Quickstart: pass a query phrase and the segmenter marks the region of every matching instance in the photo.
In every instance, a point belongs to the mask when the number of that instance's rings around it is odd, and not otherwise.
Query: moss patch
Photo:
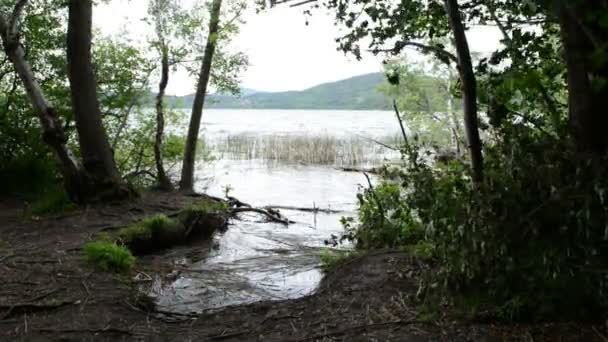
[[[207,200],[188,207],[177,214],[175,218],[171,218],[164,215],[155,215],[144,219],[118,231],[112,240],[126,246],[136,255],[145,254],[149,253],[183,243],[190,239],[197,237],[202,238],[207,238],[211,237],[213,233],[219,229],[224,229],[227,225],[229,208],[226,203]]]

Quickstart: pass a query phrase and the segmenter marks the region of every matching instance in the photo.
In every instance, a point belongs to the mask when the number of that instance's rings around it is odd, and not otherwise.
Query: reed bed
[[[297,136],[268,135],[262,136],[256,136],[244,134],[238,134],[221,137],[207,141],[207,145],[213,152],[221,158],[231,158],[245,160],[261,160],[266,162],[293,163],[316,165],[323,165],[346,166],[380,163],[385,160],[398,157],[398,153],[381,144],[382,143],[393,146],[395,137],[388,137],[381,139],[377,139],[380,143],[361,137],[337,137],[328,135],[316,136],[301,135]]]

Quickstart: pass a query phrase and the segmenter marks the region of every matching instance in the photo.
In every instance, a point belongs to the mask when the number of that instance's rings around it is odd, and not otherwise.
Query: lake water
[[[175,312],[199,312],[224,306],[273,299],[295,298],[312,293],[321,279],[319,254],[327,239],[342,232],[340,217],[355,215],[356,195],[366,180],[361,173],[343,172],[334,165],[316,165],[299,162],[271,162],[224,154],[221,159],[200,162],[197,167],[196,190],[223,197],[227,186],[230,188],[230,195],[258,207],[268,205],[281,206],[329,208],[340,212],[329,214],[313,213],[283,209],[281,213],[297,223],[288,226],[265,222],[263,217],[253,214],[244,214],[232,223],[227,231],[214,237],[214,246],[203,260],[187,264],[176,279],[168,284],[157,283],[154,289],[158,304],[163,310]],[[333,137],[337,139],[364,138],[375,139],[397,135],[399,131],[394,113],[378,111],[314,111],[292,110],[207,110],[203,118],[203,134],[208,141],[220,141],[227,136],[243,135],[252,136],[280,136]]]

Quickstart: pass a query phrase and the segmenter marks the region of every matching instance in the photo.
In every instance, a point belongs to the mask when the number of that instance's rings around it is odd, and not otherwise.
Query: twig
[[[224,334],[212,336],[207,336],[206,338],[209,340],[220,340],[224,339],[231,338],[243,335],[248,334],[252,331],[248,330],[242,330],[244,331],[233,332],[235,333]]]
[[[398,109],[397,102],[396,100],[393,100],[393,107],[399,123],[402,134],[403,140],[404,138],[404,142],[407,146],[409,144],[408,139],[403,123],[401,116],[401,114]]]
[[[608,338],[606,336],[599,332],[597,328],[596,327],[592,327],[592,329],[604,342],[608,342]]]
[[[368,140],[386,148],[391,150],[398,151],[399,151],[399,148],[384,143],[375,139],[371,138],[359,134],[355,134],[358,136],[363,139]]]
[[[102,329],[49,329],[47,328],[37,329],[38,332],[47,333],[51,333],[55,334],[60,333],[78,333],[85,332],[93,334],[106,333],[115,333],[127,335],[131,335],[134,334],[130,331],[122,329],[114,328],[107,327]]]
[[[13,312],[18,309],[25,310],[23,309],[28,309],[32,311],[36,311],[51,310],[59,308],[63,306],[74,304],[74,301],[64,301],[59,303],[51,304],[44,304],[26,303],[22,303],[10,305],[1,305],[0,303],[0,308],[8,309],[6,313],[0,319],[0,321],[4,320],[12,316]]]

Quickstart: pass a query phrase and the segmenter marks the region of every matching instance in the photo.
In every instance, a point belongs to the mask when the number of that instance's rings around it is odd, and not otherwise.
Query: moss
[[[112,235],[105,233],[99,234],[96,242],[124,246],[130,250],[133,254],[138,255],[149,253],[183,243],[188,239],[198,237],[209,238],[216,230],[226,228],[229,207],[224,203],[213,201],[205,201],[191,206],[181,211],[176,220],[165,215],[155,215],[144,219],[120,230]]]
[[[190,222],[194,216],[199,216],[213,214],[223,215],[228,213],[229,207],[227,203],[223,202],[219,202],[210,200],[205,200],[207,201],[202,201],[196,204],[191,205],[185,209],[180,212],[178,219],[183,223]]]
[[[128,244],[136,240],[146,240],[152,238],[152,233],[150,229],[146,226],[139,222],[119,230],[117,235],[119,240],[126,244]]]
[[[84,248],[84,254],[85,258],[88,262],[93,264],[105,271],[122,272],[127,272],[134,266],[135,258],[131,253],[129,249],[124,246],[120,246],[113,242],[101,241],[95,241],[86,244]]]

